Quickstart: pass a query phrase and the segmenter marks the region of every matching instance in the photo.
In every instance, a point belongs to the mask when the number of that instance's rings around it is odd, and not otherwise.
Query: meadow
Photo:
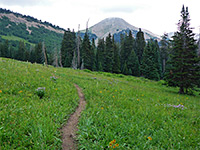
[[[0,145],[1,149],[61,149],[61,136],[60,129],[67,120],[78,104],[79,100],[77,92],[74,86],[74,83],[79,85],[83,90],[87,104],[85,109],[82,113],[78,126],[79,130],[77,134],[78,148],[87,150],[110,149],[121,149],[119,150],[135,149],[200,149],[200,95],[193,96],[187,95],[178,95],[178,88],[162,86],[163,81],[157,82],[135,77],[108,73],[96,72],[92,72],[88,70],[75,70],[64,68],[45,67],[41,65],[0,58]],[[45,88],[43,98],[38,97],[37,88]]]

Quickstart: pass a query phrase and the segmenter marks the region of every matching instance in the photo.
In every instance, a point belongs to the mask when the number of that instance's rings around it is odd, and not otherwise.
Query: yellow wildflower
[[[109,144],[110,148],[112,145],[111,141]]]
[[[136,100],[139,101],[139,99]]]
[[[116,148],[115,144],[113,147],[114,148]]]
[[[153,139],[149,136],[148,139],[151,140]]]
[[[101,107],[102,110],[105,108]]]
[[[115,98],[115,96],[112,97]]]
[[[102,93],[102,91],[99,92]]]
[[[0,90],[0,93],[2,93],[2,90]]]
[[[114,146],[118,147],[120,145],[118,143]]]
[[[19,93],[22,93],[24,91],[20,90]]]

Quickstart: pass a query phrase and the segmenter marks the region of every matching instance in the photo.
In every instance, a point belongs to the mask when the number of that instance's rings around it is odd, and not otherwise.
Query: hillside
[[[63,37],[64,29],[61,28],[57,26],[55,26],[50,23],[46,22],[42,22],[32,17],[19,14],[20,13],[15,13],[8,10],[2,9],[0,9],[0,29],[1,27],[0,34],[0,41],[7,40],[9,40],[12,44],[13,45],[17,45],[16,43],[20,40],[21,40],[30,45],[31,44],[36,44],[44,41],[48,51],[52,51],[55,47],[59,47]]]
[[[178,94],[178,89],[173,87],[167,87],[162,85],[162,81],[158,82],[152,81],[146,79],[123,75],[99,72],[92,72],[88,70],[76,70],[65,68],[55,68],[51,66],[48,67],[34,63],[22,62],[10,59],[0,58],[0,120],[0,150],[17,149],[41,149],[45,150],[52,149],[61,149],[62,141],[61,128],[66,122],[77,106],[79,100],[77,92],[74,86],[74,83],[81,87],[87,103],[85,109],[81,114],[78,126],[79,130],[76,137],[78,149],[109,149],[113,148],[125,150],[130,149],[199,149],[199,142],[200,138],[199,131],[200,126],[199,119],[200,114],[199,95],[195,96],[181,95]],[[41,98],[42,93],[44,94]]]
[[[89,28],[89,33],[95,35],[96,35],[95,41],[96,40],[99,38],[106,38],[110,32],[115,38],[115,40],[119,42],[120,40],[120,34],[124,34],[128,33],[129,30],[131,30],[133,34],[134,38],[135,38],[137,33],[139,30],[139,28],[132,25],[127,22],[121,18],[106,18],[93,26]],[[144,31],[144,36],[146,40],[151,39],[160,39],[160,37],[145,29],[142,29],[143,33]],[[81,31],[84,32],[86,31]]]

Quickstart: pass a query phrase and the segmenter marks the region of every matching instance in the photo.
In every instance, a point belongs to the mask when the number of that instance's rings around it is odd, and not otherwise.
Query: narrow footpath
[[[74,84],[75,88],[76,87],[79,97],[80,100],[79,105],[76,110],[70,117],[68,120],[67,124],[62,128],[62,143],[63,141],[62,148],[64,150],[76,150],[77,148],[77,143],[75,139],[76,139],[76,133],[78,129],[77,127],[79,116],[80,118],[81,113],[85,108],[86,102],[83,94],[81,89],[78,85]]]

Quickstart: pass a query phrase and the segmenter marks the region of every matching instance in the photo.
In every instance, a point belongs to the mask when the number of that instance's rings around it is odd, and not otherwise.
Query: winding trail
[[[79,97],[80,100],[79,105],[76,110],[70,117],[68,120],[67,124],[62,128],[62,143],[63,141],[62,148],[64,150],[76,150],[77,148],[77,144],[75,139],[76,137],[76,131],[78,130],[77,126],[79,117],[80,117],[81,113],[85,108],[86,102],[83,94],[81,89],[78,85],[74,84],[75,88],[76,87]]]

